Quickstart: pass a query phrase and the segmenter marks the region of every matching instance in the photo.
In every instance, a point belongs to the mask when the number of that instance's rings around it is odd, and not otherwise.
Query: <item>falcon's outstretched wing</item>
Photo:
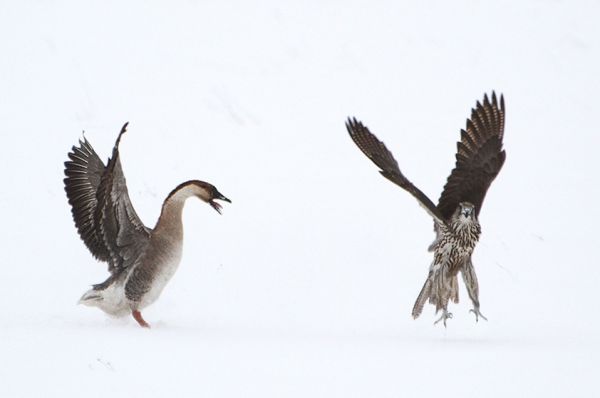
[[[354,118],[349,118],[346,123],[346,127],[352,139],[362,152],[381,169],[380,173],[385,177],[407,191],[415,197],[423,208],[433,217],[435,221],[445,225],[444,218],[438,209],[430,199],[420,190],[409,181],[401,172],[397,163],[392,154],[380,140],[368,130],[368,128]]]
[[[499,103],[493,91],[490,103],[487,95],[484,96],[483,104],[477,102],[476,107],[472,109],[471,118],[467,120],[466,130],[461,130],[461,141],[457,143],[456,164],[446,182],[437,207],[445,220],[449,220],[460,202],[466,201],[474,204],[478,216],[488,188],[499,172],[505,160],[505,152],[502,148],[505,116],[504,98],[501,94]]]
[[[68,158],[72,160],[65,163],[65,189],[71,205],[74,219],[80,235],[88,248],[97,259],[109,262],[109,271],[114,274],[131,265],[149,241],[150,230],[144,226],[134,210],[130,200],[120,162],[118,148],[122,134],[126,131],[127,122],[123,127],[116,141],[111,158],[105,167],[87,140],[82,143],[80,148],[74,147]]]

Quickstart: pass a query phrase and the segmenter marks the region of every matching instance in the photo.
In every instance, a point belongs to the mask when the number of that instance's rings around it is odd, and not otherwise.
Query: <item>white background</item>
[[[596,391],[600,349],[598,242],[598,93],[600,89],[600,8],[595,1],[518,1],[478,2],[464,0],[448,2],[350,1],[302,2],[139,1],[79,2],[3,1],[0,5],[0,211],[0,397],[77,396],[316,397],[517,396],[592,396]],[[63,161],[83,131],[103,159],[107,158],[122,123],[131,122],[120,149],[133,204],[147,226],[154,226],[163,199],[178,183],[190,179],[208,180],[233,201],[220,216],[200,201],[190,200],[184,213],[185,242],[183,262],[159,301],[143,313],[153,329],[142,330],[130,317],[115,321],[96,309],[75,305],[83,291],[108,277],[105,264],[96,263],[76,234],[63,188]],[[431,325],[436,318],[430,305],[416,322],[410,316],[412,305],[425,279],[431,256],[426,250],[433,237],[431,220],[410,195],[382,178],[347,136],[343,122],[348,115],[361,119],[392,149],[404,173],[436,202],[454,160],[455,143],[475,102],[493,90],[505,95],[507,110],[505,141],[507,163],[489,191],[480,218],[484,233],[473,257],[481,285],[482,311],[490,321],[475,323],[464,288],[447,328]]]

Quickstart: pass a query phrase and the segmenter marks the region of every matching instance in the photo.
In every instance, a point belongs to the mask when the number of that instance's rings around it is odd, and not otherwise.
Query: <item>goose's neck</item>
[[[166,233],[172,238],[183,239],[182,213],[185,202],[189,197],[194,196],[193,190],[185,186],[171,193],[165,200],[162,207],[161,213],[154,230],[155,233]]]

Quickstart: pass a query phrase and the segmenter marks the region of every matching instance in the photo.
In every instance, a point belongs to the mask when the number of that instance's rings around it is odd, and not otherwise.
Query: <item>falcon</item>
[[[457,144],[456,163],[448,178],[438,202],[437,206],[418,188],[409,181],[401,171],[393,155],[386,147],[368,128],[355,118],[349,118],[345,124],[351,138],[361,151],[379,168],[382,175],[414,196],[433,219],[436,238],[428,249],[434,253],[427,278],[415,302],[412,312],[414,320],[419,317],[427,300],[434,305],[437,313],[442,312],[435,324],[442,322],[446,327],[446,321],[453,316],[448,310],[449,300],[458,303],[458,274],[461,274],[473,307],[470,311],[474,313],[477,321],[481,318],[487,320],[480,311],[479,286],[471,256],[482,232],[478,218],[488,188],[498,174],[504,163],[506,155],[503,146],[503,138],[505,119],[505,109],[503,96],[498,100],[493,91],[490,99],[485,94],[482,102],[477,102]]]

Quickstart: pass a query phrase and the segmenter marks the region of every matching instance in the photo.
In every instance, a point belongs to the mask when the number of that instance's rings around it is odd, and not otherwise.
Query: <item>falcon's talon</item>
[[[476,322],[478,322],[479,317],[480,317],[486,321],[488,321],[488,319],[480,312],[479,308],[474,308],[468,311],[471,312],[475,314],[476,318]]]
[[[434,322],[434,325],[438,324],[441,320],[443,323],[444,327],[447,327],[446,322],[447,319],[452,319],[454,315],[446,310],[444,310],[442,315],[438,320]]]

